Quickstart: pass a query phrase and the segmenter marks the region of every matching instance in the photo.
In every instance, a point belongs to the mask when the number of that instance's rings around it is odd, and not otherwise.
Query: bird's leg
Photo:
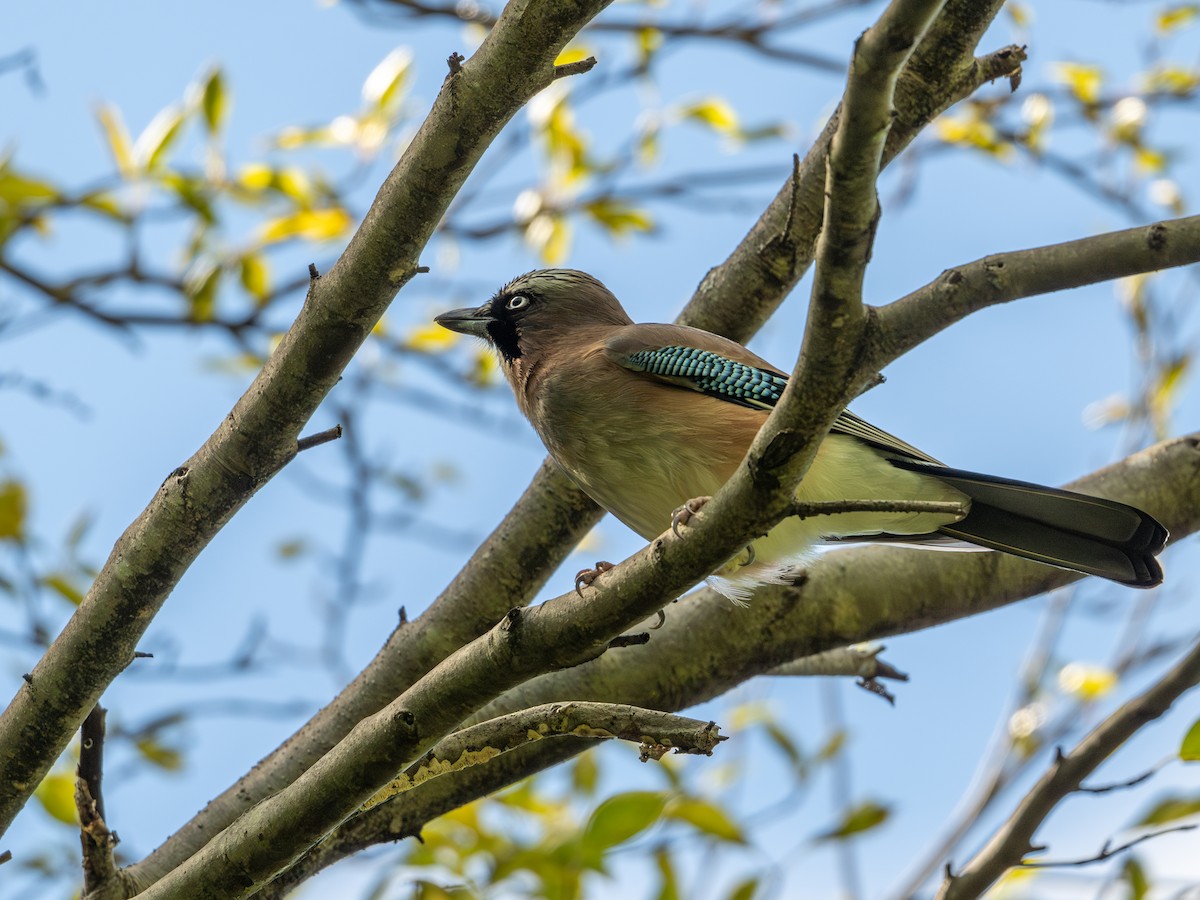
[[[671,528],[676,537],[680,537],[679,526],[686,526],[692,517],[700,512],[703,507],[712,497],[706,496],[701,496],[689,500],[672,512]]]
[[[614,564],[606,561],[597,561],[594,568],[580,570],[576,575],[574,581],[576,593],[582,598],[582,586],[591,586],[598,577],[614,568]]]
[[[686,526],[692,517],[700,512],[703,507],[712,498],[708,496],[701,496],[690,500],[673,511],[672,517],[671,528],[676,537],[682,537],[679,531],[679,526]],[[739,567],[746,567],[752,565],[756,560],[756,551],[751,543],[745,547],[746,555],[745,561],[739,561]]]

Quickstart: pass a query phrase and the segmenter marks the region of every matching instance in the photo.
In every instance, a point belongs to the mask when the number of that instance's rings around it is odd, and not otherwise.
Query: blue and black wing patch
[[[769,410],[776,405],[787,383],[787,378],[774,372],[735,361],[716,352],[684,346],[665,346],[640,350],[623,356],[622,364],[631,370],[644,372],[718,398],[751,408]]]

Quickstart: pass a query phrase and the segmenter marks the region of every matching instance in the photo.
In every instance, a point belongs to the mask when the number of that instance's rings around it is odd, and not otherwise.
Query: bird
[[[697,509],[692,500],[714,495],[735,471],[787,384],[789,376],[732,339],[689,326],[633,322],[612,292],[593,276],[575,269],[534,269],[508,282],[481,306],[444,312],[434,320],[446,329],[481,338],[494,349],[519,406],[558,465],[591,498],[642,537],[650,541]],[[1164,577],[1156,556],[1166,544],[1167,530],[1147,512],[1113,500],[950,467],[846,410],[841,411],[793,494],[799,503],[864,500],[933,501],[954,504],[955,512],[853,512],[786,518],[711,575],[708,582],[736,603],[744,603],[759,585],[793,581],[796,568],[810,562],[819,543],[851,539],[990,549],[1138,588],[1156,587]]]

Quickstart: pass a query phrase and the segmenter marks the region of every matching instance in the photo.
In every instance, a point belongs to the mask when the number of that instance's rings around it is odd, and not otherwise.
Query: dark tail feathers
[[[1140,509],[1114,501],[1023,482],[901,459],[892,459],[895,466],[935,477],[966,493],[973,503],[968,515],[960,521],[938,530],[942,534],[1028,559],[1105,578],[1134,587],[1148,588],[1162,583],[1163,572],[1155,557],[1162,549],[1169,533],[1157,520]]]

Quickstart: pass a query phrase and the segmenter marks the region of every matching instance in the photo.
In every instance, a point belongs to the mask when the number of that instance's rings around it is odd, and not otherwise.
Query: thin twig
[[[1074,860],[1052,861],[1026,861],[1021,863],[1020,867],[1024,869],[1035,869],[1085,866],[1106,860],[1122,853],[1139,844],[1154,838],[1167,834],[1194,830],[1200,826],[1195,824],[1184,824],[1166,828],[1140,836],[1114,848],[1110,846],[1111,842],[1106,842],[1099,853],[1090,857]]]
[[[331,428],[321,432],[301,438],[297,441],[297,452],[302,452],[324,444],[341,438],[343,434],[342,426],[339,424]]]

